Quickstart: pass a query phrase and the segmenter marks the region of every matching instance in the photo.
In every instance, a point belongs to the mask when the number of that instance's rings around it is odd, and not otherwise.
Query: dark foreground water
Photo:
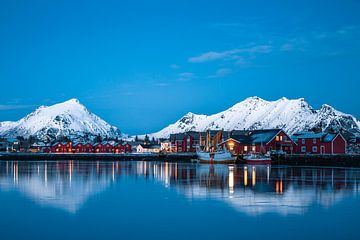
[[[360,169],[293,167],[276,167],[236,165],[206,165],[179,163],[135,162],[90,162],[68,161],[46,162],[23,162],[1,161],[0,166],[0,239],[198,239],[360,239],[360,196],[359,192]]]

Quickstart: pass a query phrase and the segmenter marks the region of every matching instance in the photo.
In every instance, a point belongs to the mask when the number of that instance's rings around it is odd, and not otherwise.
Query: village
[[[308,131],[296,133],[290,136],[283,129],[263,129],[261,130],[238,130],[228,131],[210,130],[203,132],[190,131],[183,133],[170,134],[170,137],[166,139],[150,139],[147,135],[142,139],[135,137],[130,141],[116,140],[107,140],[95,142],[63,141],[56,142],[49,144],[20,137],[16,138],[4,138],[0,139],[0,151],[7,152],[48,153],[61,154],[68,153],[77,154],[86,153],[130,154],[139,154],[194,153],[198,150],[205,150],[206,146],[210,145],[212,149],[206,149],[209,151],[216,149],[225,149],[235,156],[241,156],[250,153],[269,153],[281,155],[342,155],[351,153],[349,147],[356,148],[360,148],[360,138],[348,132],[336,132]]]

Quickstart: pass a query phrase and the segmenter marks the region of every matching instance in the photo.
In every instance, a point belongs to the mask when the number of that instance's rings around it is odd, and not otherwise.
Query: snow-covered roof
[[[138,144],[143,148],[150,149],[154,149],[161,148],[160,144]]]
[[[319,132],[314,132],[308,131],[310,132],[300,132],[293,135],[292,138],[295,142],[296,141],[299,139],[320,139],[324,142],[330,142],[338,135],[337,133]]]
[[[249,131],[249,134],[251,138],[253,144],[254,143],[266,143],[273,139],[281,130],[282,129],[266,129],[264,130],[259,130]]]

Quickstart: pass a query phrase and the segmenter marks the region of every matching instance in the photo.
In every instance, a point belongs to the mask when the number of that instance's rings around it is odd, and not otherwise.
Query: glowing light
[[[230,148],[228,149],[232,151],[234,148],[234,142],[233,141],[229,141],[228,146]]]

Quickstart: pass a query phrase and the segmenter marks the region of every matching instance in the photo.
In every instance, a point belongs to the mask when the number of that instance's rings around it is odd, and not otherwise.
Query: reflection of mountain
[[[72,160],[67,162],[41,162],[35,163],[13,162],[1,162],[0,189],[9,190],[16,189],[39,204],[46,206],[50,206],[66,210],[75,213],[89,197],[104,190],[109,187],[113,179],[112,170],[114,164],[100,165],[93,164],[82,166],[75,166]]]
[[[329,207],[346,198],[357,197],[359,192],[360,170],[356,169],[306,168],[234,165],[202,165],[182,163],[134,162],[86,162],[70,161],[48,162],[9,162],[0,162],[0,190],[6,191],[17,190],[40,205],[49,206],[65,210],[74,213],[92,196],[106,190],[112,183],[116,184],[116,179],[122,175],[132,178],[142,177],[148,181],[158,182],[168,188],[174,189],[189,199],[203,199],[220,201],[240,211],[250,215],[257,215],[267,213],[275,213],[284,215],[291,214],[303,214],[311,205],[320,204],[324,207]]]

